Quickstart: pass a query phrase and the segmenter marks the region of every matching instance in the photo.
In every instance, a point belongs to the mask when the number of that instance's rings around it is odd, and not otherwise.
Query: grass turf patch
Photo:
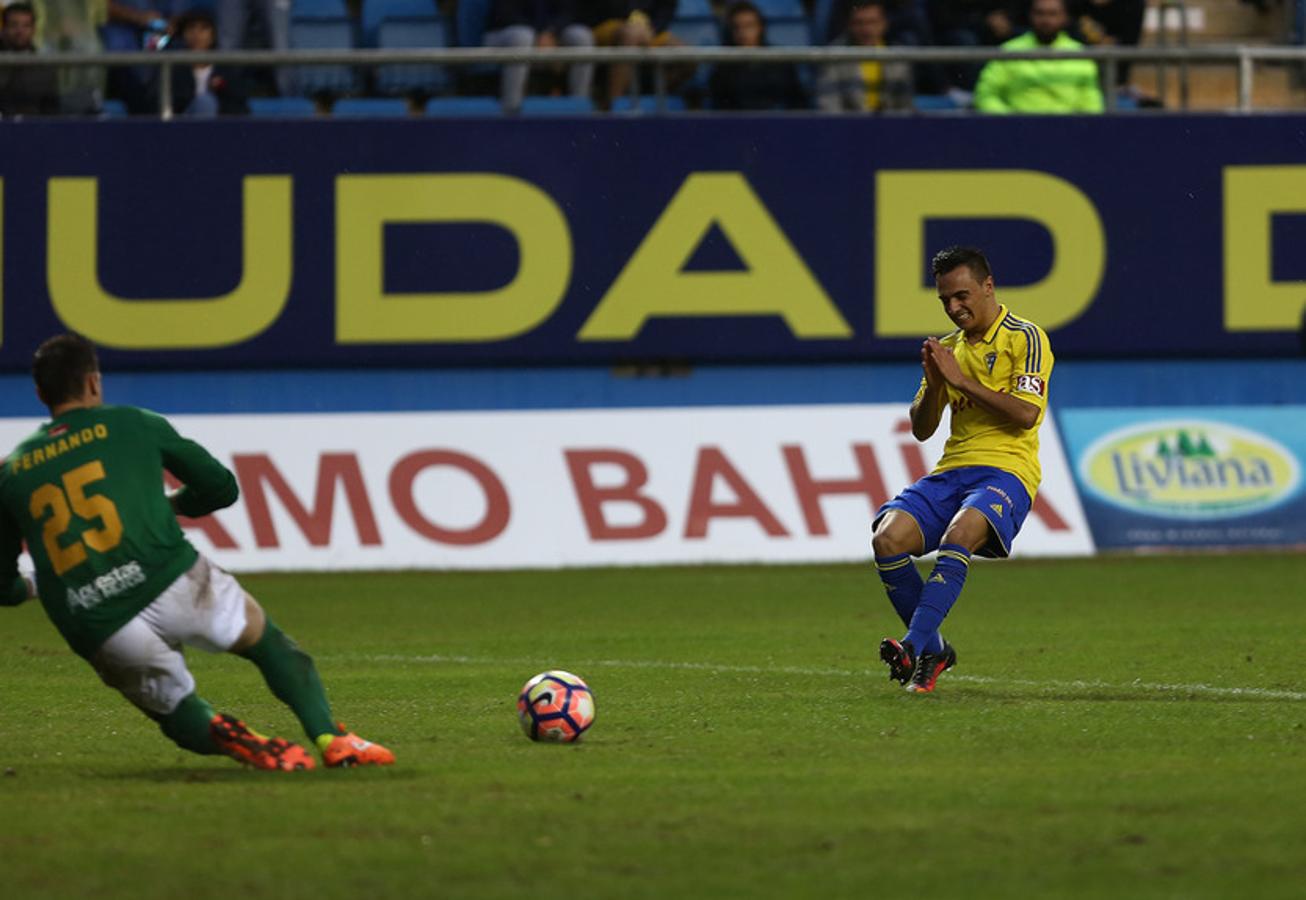
[[[388,744],[400,759],[392,770],[266,774],[178,751],[66,649],[35,605],[0,611],[9,642],[0,659],[1,877],[6,896],[197,897],[520,896],[527,893],[606,897],[849,897],[924,890],[956,896],[1174,897],[1295,896],[1306,877],[1306,818],[1291,798],[1306,793],[1306,684],[1295,664],[1306,625],[1302,559],[1287,554],[978,564],[945,630],[960,658],[930,697],[913,697],[888,683],[875,655],[879,637],[902,632],[872,570],[851,566],[622,569],[554,572],[257,576],[242,579],[284,629],[315,656],[338,716],[361,734]],[[597,698],[598,721],[579,746],[532,745],[515,724],[515,692],[529,675],[561,667],[587,678]],[[243,660],[189,653],[203,696],[262,730],[300,739],[299,726]]]

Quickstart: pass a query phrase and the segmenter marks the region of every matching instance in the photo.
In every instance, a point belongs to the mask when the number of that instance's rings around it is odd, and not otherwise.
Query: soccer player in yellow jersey
[[[944,311],[958,329],[941,339],[927,338],[921,349],[922,381],[910,410],[913,435],[923,442],[937,431],[945,404],[951,411],[950,437],[932,473],[910,486],[880,509],[872,527],[875,564],[892,604],[908,630],[903,640],[884,638],[879,652],[894,679],[914,693],[931,693],[940,674],[956,663],[956,652],[940,633],[940,626],[962,590],[972,555],[1005,558],[1032,504],[1041,476],[1038,454],[1038,430],[1045,416],[1053,356],[1045,331],[998,304],[989,263],[980,250],[951,246],[935,255],[931,265]],[[937,549],[937,561],[929,577],[923,581],[912,558]]]

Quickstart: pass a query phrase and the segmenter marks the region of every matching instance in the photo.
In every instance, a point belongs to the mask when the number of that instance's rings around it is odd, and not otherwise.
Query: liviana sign
[[[1274,506],[1293,495],[1300,480],[1299,466],[1293,454],[1278,442],[1262,434],[1217,421],[1201,419],[1172,419],[1118,429],[1105,435],[1090,446],[1080,459],[1081,481],[1105,501],[1136,512],[1183,519],[1201,519],[1253,514]]]

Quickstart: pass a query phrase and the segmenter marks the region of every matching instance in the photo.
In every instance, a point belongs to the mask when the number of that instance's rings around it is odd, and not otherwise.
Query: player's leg
[[[904,625],[908,625],[919,601],[923,581],[913,561],[913,557],[924,553],[924,538],[922,530],[916,519],[904,509],[892,508],[886,511],[873,523],[872,540],[875,567],[891,603]]]
[[[232,576],[213,566],[215,591],[238,591],[245,610],[245,625],[239,637],[226,649],[249,660],[257,666],[272,693],[294,712],[330,767],[360,765],[386,765],[394,762],[394,756],[389,750],[346,731],[334,720],[326,693],[312,658],[267,617],[261,606],[241,588]]]
[[[959,510],[948,525],[940,541],[936,563],[922,590],[920,601],[905,640],[918,649],[918,659],[908,689],[920,693],[932,692],[938,675],[956,663],[955,653],[939,633],[939,628],[958,598],[966,582],[972,555],[1005,557],[1029,509],[1029,499],[1019,480],[1009,473],[988,467],[975,467],[959,471],[966,480],[964,496]]]
[[[881,508],[872,524],[872,544],[875,565],[888,597],[904,626],[908,626],[920,601],[923,583],[913,558],[936,547],[956,502],[956,491],[951,487],[949,474],[923,477]],[[886,636],[880,643],[880,657],[889,669],[889,678],[905,684],[914,668],[914,654],[900,641]]]
[[[157,606],[153,605],[113,634],[91,659],[91,664],[106,684],[118,690],[126,699],[159,724],[162,732],[184,750],[207,755],[223,754],[259,768],[289,770],[314,768],[314,761],[302,748],[281,739],[269,739],[249,731],[233,717],[216,713],[195,691],[195,682],[186,665],[178,644],[165,638],[157,629]]]
[[[932,692],[937,676],[955,663],[955,654],[939,632],[941,624],[958,598],[966,580],[972,553],[989,542],[990,526],[987,519],[973,508],[963,507],[951,521],[940,542],[935,565],[922,590],[921,597],[904,641],[916,649],[915,667],[907,688],[914,692]]]

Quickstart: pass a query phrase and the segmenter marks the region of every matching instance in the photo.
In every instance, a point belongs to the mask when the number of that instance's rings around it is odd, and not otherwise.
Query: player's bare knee
[[[918,548],[914,546],[915,535],[910,529],[906,529],[894,527],[893,523],[885,521],[873,534],[871,543],[875,557],[884,557],[895,556],[903,553],[918,552]]]

